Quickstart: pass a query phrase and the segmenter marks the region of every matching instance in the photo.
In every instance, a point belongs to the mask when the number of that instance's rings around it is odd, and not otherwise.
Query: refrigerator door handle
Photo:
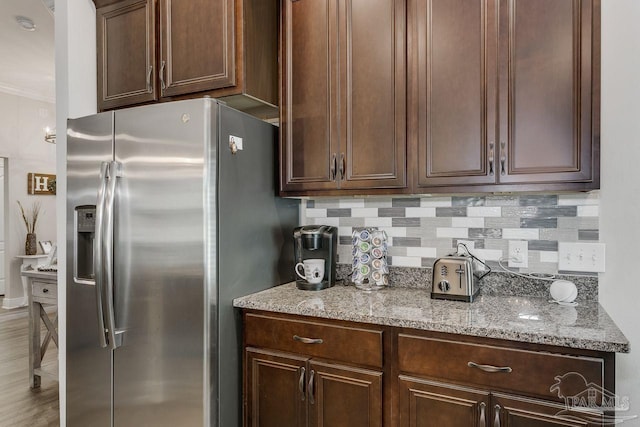
[[[103,271],[104,271],[102,250],[103,246],[103,229],[104,207],[107,182],[107,176],[109,169],[109,162],[102,162],[100,169],[100,184],[97,197],[94,248],[93,255],[95,287],[97,306],[97,312],[99,331],[99,342],[101,347],[107,347],[107,342],[105,334],[105,327],[102,294],[103,296]]]
[[[103,248],[104,269],[105,279],[105,285],[103,297],[105,302],[106,333],[107,337],[108,345],[111,349],[115,349],[122,344],[122,331],[116,331],[115,326],[114,296],[113,243],[114,205],[117,179],[121,174],[121,165],[115,161],[110,162],[106,191],[103,236],[102,242]]]

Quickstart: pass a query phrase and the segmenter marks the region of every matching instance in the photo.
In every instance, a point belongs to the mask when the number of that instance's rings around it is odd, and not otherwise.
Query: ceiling
[[[54,30],[53,0],[0,0],[0,92],[4,92],[50,102],[55,102]],[[36,25],[36,31],[25,31],[16,23],[15,16],[22,16],[30,18]]]

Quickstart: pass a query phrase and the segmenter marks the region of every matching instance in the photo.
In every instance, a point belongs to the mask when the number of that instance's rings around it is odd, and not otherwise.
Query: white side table
[[[38,266],[45,264],[48,257],[48,255],[41,254],[39,255],[20,255],[16,257],[22,260],[21,269],[21,277],[23,289],[24,300],[22,305],[25,306],[28,304],[28,296],[27,287],[29,283],[29,279],[22,274],[23,272],[28,271],[36,270]]]
[[[30,283],[27,289],[29,302],[29,329],[30,333],[29,346],[29,379],[31,389],[40,387],[42,375],[47,375],[58,381],[57,363],[52,366],[49,371],[42,369],[42,361],[51,339],[58,348],[57,314],[52,322],[42,305],[57,305],[57,273],[53,272],[27,271],[22,276]],[[41,340],[41,326],[43,322],[47,331],[45,337]]]

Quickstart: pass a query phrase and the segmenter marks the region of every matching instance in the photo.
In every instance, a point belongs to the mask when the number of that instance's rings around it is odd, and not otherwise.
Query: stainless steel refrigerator
[[[276,127],[225,106],[217,100],[205,98],[118,110],[68,121],[67,148],[67,425],[71,427],[210,426],[241,426],[241,343],[240,318],[231,305],[233,298],[293,280],[292,230],[298,223],[299,200],[276,198]]]

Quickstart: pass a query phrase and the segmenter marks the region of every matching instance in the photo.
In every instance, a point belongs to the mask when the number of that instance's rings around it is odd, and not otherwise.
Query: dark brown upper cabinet
[[[281,191],[290,194],[302,194],[307,191],[406,188],[407,121],[406,110],[407,81],[406,66],[406,0],[282,0],[282,18],[281,129]]]
[[[115,108],[153,101],[168,101],[202,96],[223,97],[230,106],[264,117],[277,117],[278,92],[278,0],[127,0],[123,1],[95,0],[97,9],[98,105],[100,110]]]
[[[160,0],[160,17],[159,21],[160,39],[160,77],[162,96],[172,96],[234,86],[236,82],[235,68],[234,17],[234,0],[210,0],[200,1]]]
[[[416,0],[415,41],[412,56],[415,60],[415,98],[409,101],[417,113],[416,139],[417,152],[415,192],[446,191],[585,190],[599,188],[599,132],[600,0]]]
[[[154,71],[156,62],[155,49],[155,2],[151,0],[126,0],[100,7],[100,3],[96,3],[97,33],[97,67],[98,109],[103,110],[152,101],[158,98]]]
[[[496,128],[497,72],[497,33],[496,0],[417,0],[416,50],[417,82],[418,142],[418,187],[449,185],[490,184],[496,182],[492,154],[495,153]]]

